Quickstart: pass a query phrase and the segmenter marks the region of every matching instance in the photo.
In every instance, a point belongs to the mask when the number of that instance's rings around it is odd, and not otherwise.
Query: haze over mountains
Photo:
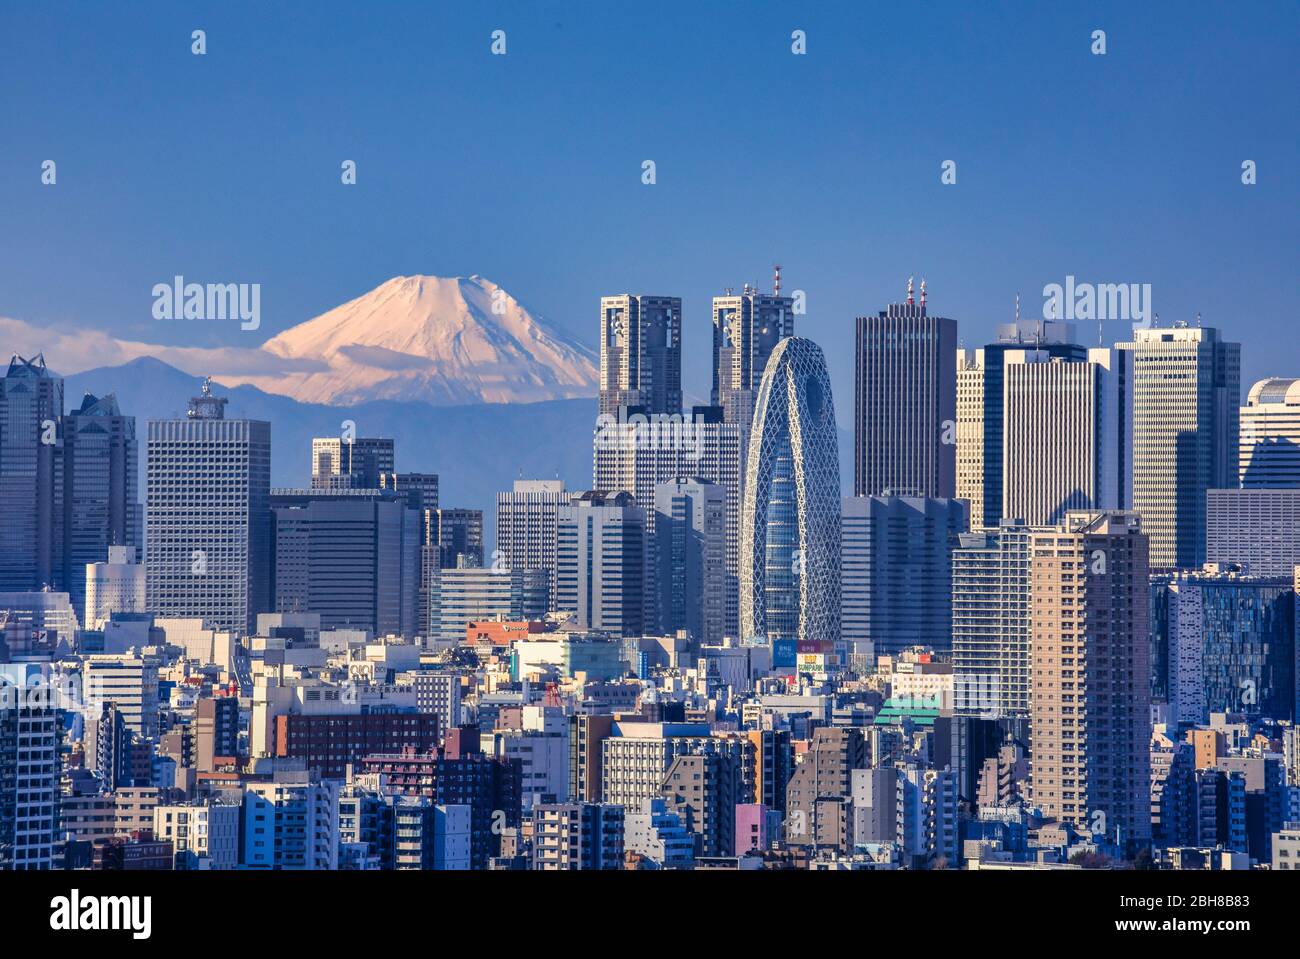
[[[136,417],[141,449],[141,499],[147,419],[181,416],[205,375],[213,375],[216,392],[229,398],[227,416],[270,420],[273,428],[272,484],[303,487],[309,482],[311,437],[339,435],[344,419],[356,422],[357,435],[393,437],[399,470],[438,472],[444,504],[493,510],[495,491],[509,489],[514,478],[564,478],[572,488],[585,488],[591,477],[591,436],[596,413],[597,371],[595,353],[530,312],[500,286],[482,277],[394,277],[366,294],[289,329],[255,348],[172,347],[118,339],[96,329],[54,331],[11,318],[0,318],[0,340],[11,353],[44,353],[50,369],[65,376],[66,405],[75,407],[84,392],[117,394],[122,410]]]
[[[0,339],[10,351],[30,355],[43,351],[50,366],[68,374],[151,356],[196,377],[212,375],[231,385],[248,384],[305,402],[349,405],[382,399],[452,405],[483,403],[523,403],[596,396],[598,380],[596,353],[529,311],[502,287],[482,277],[394,277],[360,297],[282,332],[259,346],[194,347],[165,345],[117,338],[90,324],[79,329],[57,330],[0,315]],[[200,325],[234,321],[177,319],[164,322],[191,325],[197,337]]]
[[[181,416],[205,375],[213,375],[216,392],[229,398],[226,415],[269,420],[273,428],[272,481],[275,486],[304,486],[309,482],[311,437],[339,435],[344,420],[353,420],[358,436],[386,436],[395,439],[398,470],[439,473],[444,505],[482,508],[491,522],[497,491],[509,489],[515,478],[562,478],[575,490],[585,489],[591,481],[591,439],[596,417],[597,359],[593,351],[530,313],[497,284],[481,277],[396,276],[360,297],[285,331],[256,348],[171,347],[119,340],[95,330],[58,332],[0,317],[0,340],[10,351],[29,355],[44,351],[50,369],[65,375],[66,405],[75,407],[84,392],[117,394],[122,410],[136,417],[141,449],[141,499],[147,419]]]
[[[227,416],[269,420],[272,431],[272,482],[274,486],[308,486],[310,479],[310,446],[313,436],[339,436],[344,418],[355,421],[358,435],[393,437],[398,470],[439,473],[443,505],[481,508],[491,518],[497,490],[508,490],[515,478],[563,478],[571,488],[585,488],[591,477],[591,439],[596,413],[595,402],[586,399],[558,400],[527,404],[477,404],[466,406],[434,406],[418,401],[369,401],[345,408],[320,404],[306,404],[247,385],[231,387],[214,378],[214,392],[228,398]],[[135,416],[143,461],[147,419],[183,416],[188,398],[199,391],[200,380],[157,359],[141,358],[120,366],[95,369],[65,377],[66,405],[76,406],[84,392],[115,393],[124,412]],[[139,495],[144,499],[143,467]]]

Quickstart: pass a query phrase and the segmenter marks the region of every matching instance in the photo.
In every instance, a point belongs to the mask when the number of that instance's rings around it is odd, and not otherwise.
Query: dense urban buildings
[[[380,489],[382,478],[394,471],[394,443],[390,438],[335,437],[313,438],[311,484],[312,489]]]
[[[749,287],[714,299],[712,405],[682,409],[683,303],[671,297],[606,297],[602,302],[602,385],[594,434],[539,438],[592,451],[592,488],[571,492],[564,479],[522,479],[444,505],[437,473],[403,471],[405,452],[388,436],[315,438],[311,464],[290,486],[270,488],[271,423],[229,417],[207,382],[183,419],[149,420],[145,463],[137,463],[133,417],[110,393],[62,410],[62,382],[36,360],[14,359],[0,385],[0,497],[37,518],[6,525],[0,612],[0,869],[352,870],[1000,870],[1293,868],[1294,824],[1300,820],[1300,735],[1296,731],[1300,491],[1290,465],[1292,379],[1263,380],[1236,409],[1237,349],[1206,328],[1142,329],[1118,348],[1079,346],[1067,323],[1020,320],[979,350],[958,349],[955,321],[929,316],[924,295],[856,322],[855,495],[845,496],[827,356],[792,332],[800,297],[781,295],[778,274],[771,295]],[[135,504],[134,472],[145,468],[146,510]]]

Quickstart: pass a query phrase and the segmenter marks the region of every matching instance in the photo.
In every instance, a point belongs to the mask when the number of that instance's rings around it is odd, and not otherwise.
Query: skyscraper
[[[212,395],[209,380],[205,382],[200,396],[192,398],[186,418],[148,421],[146,577],[149,610],[165,617],[203,617],[212,628],[244,634],[252,630],[257,612],[268,611],[271,600],[270,424],[264,421],[224,418],[225,399]]]
[[[575,495],[572,504],[561,508],[558,517],[557,554],[557,609],[574,614],[581,629],[601,630],[626,638],[639,637],[645,633],[647,564],[646,509],[635,504],[634,496],[627,492],[590,491]]]
[[[919,304],[913,300],[911,280],[905,304],[891,304],[876,316],[863,316],[856,319],[854,495],[908,495],[947,498],[955,497],[956,401],[956,321],[928,315],[924,279]]]
[[[0,516],[0,591],[29,591],[50,587],[62,590],[63,560],[64,483],[60,423],[63,413],[63,380],[48,373],[42,354],[29,360],[16,355],[10,361],[6,375],[0,378]]]
[[[80,406],[63,419],[63,448],[65,485],[63,526],[65,538],[63,579],[75,609],[82,613],[85,602],[86,566],[107,561],[110,546],[137,546],[139,509],[137,501],[137,454],[135,417],[123,416],[114,395],[99,398],[87,393]]]
[[[741,427],[725,421],[719,407],[695,407],[689,416],[648,417],[623,407],[617,414],[602,415],[595,434],[593,458],[593,489],[631,491],[637,504],[647,506],[647,535],[653,535],[656,517],[653,509],[656,485],[685,476],[723,487],[726,497],[726,538],[725,635],[738,635],[739,536],[743,461]]]
[[[655,517],[652,556],[657,568],[657,626],[659,634],[670,635],[687,629],[698,644],[718,644],[723,639],[726,607],[726,493],[720,486],[691,479],[684,479],[657,484],[654,496]]]
[[[622,406],[643,407],[647,413],[680,413],[682,405],[681,372],[681,301],[679,297],[623,294],[601,298],[600,413],[614,413]]]
[[[399,635],[411,638],[417,634],[420,554],[419,515],[402,496],[372,488],[316,489],[309,490],[277,489],[272,491],[274,576],[273,611],[284,613],[317,613],[324,629],[345,628],[369,630],[373,636]]]
[[[347,488],[356,489],[378,489],[381,485],[381,476],[394,472],[394,441],[390,438],[327,437],[312,439],[312,467],[311,486],[315,489]]]
[[[994,717],[1028,717],[1030,708],[1030,530],[1022,523],[1010,521],[995,531],[974,532],[960,536],[958,547],[952,552],[952,642],[955,707],[960,714]]]
[[[952,646],[952,551],[969,524],[968,506],[963,500],[916,497],[874,496],[843,498],[841,509],[842,638],[861,666],[874,666],[875,655],[893,654],[916,644],[947,652]]]
[[[1016,323],[1000,325],[996,342],[974,350],[959,350],[957,355],[956,456],[956,496],[971,501],[971,529],[996,529],[1002,518],[1012,515],[1003,512],[1004,415],[1004,372],[1007,355],[1032,351],[1035,355],[1081,362],[1087,358],[1088,349],[1073,342],[1072,324],[1046,321],[1020,321],[1018,309]]]
[[[1148,541],[1134,512],[1070,512],[1057,529],[1031,534],[1031,744],[1033,801],[1046,815],[1134,849],[1150,838],[1150,678]]]
[[[1134,389],[1134,494],[1133,507],[1141,516],[1144,533],[1150,538],[1150,561],[1153,569],[1199,568],[1206,559],[1206,491],[1237,485],[1240,384],[1240,344],[1224,342],[1216,328],[1190,328],[1181,323],[1173,328],[1138,329],[1133,341],[1116,347],[1133,351]]]
[[[1131,432],[1132,420],[1130,354],[1122,350],[1092,349],[1085,360],[1069,360],[1038,351],[1008,351],[1003,354],[1002,518],[1017,518],[1036,526],[1055,525],[1069,510],[1130,508],[1132,499]]]
[[[740,637],[744,642],[771,643],[778,640],[835,641],[840,633],[840,495],[837,435],[830,381],[821,349],[808,339],[791,337],[781,341],[773,352],[761,382],[748,448],[740,542]]]
[[[492,564],[512,568],[545,571],[548,585],[548,611],[555,610],[555,592],[554,587],[558,517],[560,508],[570,502],[563,480],[515,480],[512,491],[497,493],[495,553]]]
[[[739,295],[728,294],[713,297],[713,380],[710,403],[723,409],[726,422],[740,425],[743,437],[747,438],[752,421],[754,404],[767,362],[778,342],[794,333],[793,298],[780,296],[778,272],[773,293],[764,294],[746,284]]]
[[[1269,378],[1255,383],[1249,391],[1246,405],[1240,408],[1239,476],[1241,487],[1249,489],[1268,488],[1300,488],[1300,379]]]

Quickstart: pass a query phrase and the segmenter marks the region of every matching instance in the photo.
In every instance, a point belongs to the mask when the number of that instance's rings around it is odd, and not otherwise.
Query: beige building
[[[1031,764],[1032,801],[1048,816],[1127,846],[1150,837],[1150,687],[1148,541],[1137,515],[1130,512],[1070,512],[1057,530],[1035,532],[1031,539]]]

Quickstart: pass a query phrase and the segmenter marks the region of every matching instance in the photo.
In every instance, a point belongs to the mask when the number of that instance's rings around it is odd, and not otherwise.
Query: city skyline
[[[927,944],[969,943],[992,928],[1011,945],[1132,932],[1237,933],[1286,926],[1284,872],[1300,872],[1300,341],[1291,332],[1296,240],[1294,7],[967,5],[951,0],[881,10],[855,3],[551,3],[205,6],[149,0],[128,9],[0,8],[0,109],[16,105],[0,163],[0,748],[0,874],[13,925],[179,941],[212,918],[240,942],[384,940],[378,928],[456,918],[461,877],[425,877],[432,905],[413,912],[383,886],[399,873],[597,872],[591,893],[539,875],[482,914],[503,927],[597,936],[592,913],[671,945],[690,933],[663,906],[704,907],[716,932],[754,914],[743,871],[810,889],[808,873],[848,873],[818,911],[772,912],[806,944],[837,921],[888,943],[920,922]],[[703,897],[663,874],[650,894],[621,885],[628,872],[697,873]],[[963,873],[956,896],[900,874]],[[344,892],[366,908],[323,913]]]
[[[1299,291],[1288,259],[1288,226],[1300,211],[1300,192],[1284,174],[1296,105],[1266,93],[1290,85],[1269,15],[1235,18],[1209,4],[1175,17],[1116,4],[1067,14],[1021,5],[993,13],[940,4],[915,16],[836,5],[796,13],[760,3],[741,16],[696,10],[696,29],[682,31],[633,11],[450,10],[441,28],[386,47],[384,60],[349,75],[328,115],[300,98],[343,43],[371,50],[393,31],[391,18],[335,7],[319,23],[290,21],[274,11],[193,14],[163,7],[48,21],[13,9],[2,15],[29,41],[10,55],[15,97],[25,98],[11,135],[30,150],[0,157],[0,197],[12,228],[0,239],[5,269],[0,315],[40,328],[85,330],[170,346],[238,348],[254,344],[399,274],[489,275],[585,344],[596,345],[588,319],[594,294],[644,288],[683,298],[687,393],[707,398],[706,320],[711,297],[750,282],[766,290],[772,263],[784,264],[787,293],[800,288],[809,299],[801,330],[826,348],[837,393],[847,397],[852,319],[898,299],[907,276],[929,279],[933,309],[963,322],[965,347],[988,343],[1020,293],[1027,318],[1041,313],[1043,286],[1073,277],[1093,283],[1149,282],[1162,324],[1203,319],[1246,343],[1249,382],[1300,365],[1280,324]],[[262,284],[262,328],[153,320],[150,290],[178,274],[203,282]],[[606,37],[644,50],[669,49],[684,68],[643,81],[618,77]],[[108,69],[153,53],[157,65],[133,71],[117,97],[72,81],[69,57]],[[748,147],[724,164],[691,148],[700,111]],[[706,223],[753,220],[764,207],[786,224],[778,238],[732,230],[720,249]],[[742,69],[720,75],[704,67],[715,36],[755,50]],[[631,132],[634,117],[658,131],[654,148],[602,150],[592,138]],[[202,224],[157,244],[126,211],[142,206],[168,222]],[[889,70],[912,38],[937,54],[924,78]],[[523,78],[573,144],[561,149],[515,90]],[[61,283],[39,251],[54,243],[83,268],[81,283]],[[864,97],[844,71],[866,52],[883,60]],[[263,97],[290,69],[297,74],[272,128]],[[458,151],[423,149],[433,129],[466,124]],[[1195,117],[1206,148],[1189,152],[1175,135]],[[744,109],[778,120],[772,151]],[[163,147],[189,172],[165,175],[148,156]],[[86,216],[117,243],[96,246],[75,227]],[[579,125],[564,106],[581,92],[596,122]],[[178,104],[203,105],[209,127],[184,126]],[[541,236],[516,236],[507,224],[542,214]],[[887,225],[889,244],[865,243],[855,225]],[[502,129],[536,146],[501,155]],[[41,163],[62,160],[56,186],[41,185]],[[194,28],[208,31],[205,58],[189,52]],[[615,79],[593,91],[579,84],[594,69]],[[489,53],[493,29],[507,31],[507,55]],[[619,222],[644,222],[651,230],[615,229],[616,245],[600,240]],[[340,184],[340,163],[358,162],[356,186]],[[1090,53],[1092,30],[1107,29],[1106,55]],[[392,124],[415,116],[430,120],[396,138]],[[648,238],[668,228],[677,241],[671,254]],[[805,30],[807,54],[792,55],[790,34]],[[1257,163],[1256,185],[1241,184],[1243,160]],[[657,183],[641,183],[643,160],[657,162]],[[1271,330],[1281,350],[1250,351]],[[957,163],[956,184],[940,182],[945,160]],[[288,145],[278,152],[255,149],[271,135]],[[741,172],[749,190],[732,193],[727,177]],[[126,116],[121,97],[150,106]],[[1018,82],[1023,70],[1039,77],[1032,91]],[[133,135],[107,141],[114,123]],[[228,92],[219,77],[245,77]]]

